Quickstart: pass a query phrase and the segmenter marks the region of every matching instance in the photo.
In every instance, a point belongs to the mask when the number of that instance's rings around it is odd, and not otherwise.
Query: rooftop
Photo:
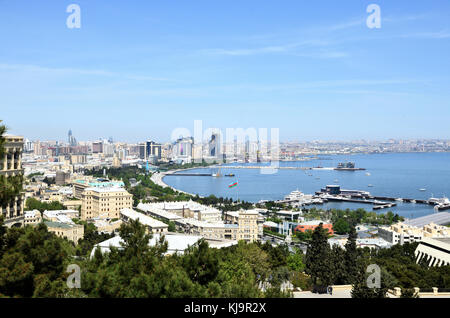
[[[137,220],[143,224],[145,225],[153,228],[158,227],[168,227],[168,225],[160,221],[150,217],[144,214],[131,209],[122,209],[120,213],[128,218],[132,219],[133,220]]]
[[[45,221],[44,223],[49,227],[58,228],[62,228],[69,229],[78,226],[76,225],[77,224],[73,224],[57,222]],[[79,226],[83,226],[82,225],[78,225]]]
[[[404,222],[405,224],[418,227],[422,227],[428,224],[433,223],[440,225],[445,225],[450,223],[450,213],[448,212],[437,212],[439,213],[434,213],[429,215],[417,218],[407,220]]]
[[[167,233],[163,235],[168,244],[168,249],[166,254],[183,253],[188,247],[193,245],[203,238],[200,236],[183,234],[175,233]],[[96,245],[95,245],[91,253],[91,257],[94,255],[96,247],[99,246],[102,252],[108,252],[111,246],[120,248],[122,247],[120,243],[124,242],[119,235]],[[206,239],[209,245],[214,248],[220,248],[234,245],[238,242],[231,240],[210,240]],[[160,234],[154,234],[149,241],[149,246],[155,246],[158,241],[159,243]]]

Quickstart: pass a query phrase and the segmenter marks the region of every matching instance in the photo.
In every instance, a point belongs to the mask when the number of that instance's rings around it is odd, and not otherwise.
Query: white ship
[[[285,196],[284,200],[291,201],[297,201],[301,204],[308,204],[313,203],[313,195],[307,194],[305,194],[297,189],[297,190],[292,191],[291,193],[286,196]]]
[[[428,201],[430,204],[441,205],[448,205],[450,204],[450,200],[446,197],[440,198],[435,198],[433,197],[428,200]]]

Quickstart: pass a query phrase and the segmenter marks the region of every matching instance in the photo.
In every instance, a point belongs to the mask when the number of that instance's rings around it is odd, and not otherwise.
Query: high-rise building
[[[176,141],[173,148],[174,150],[174,155],[177,157],[188,157],[192,156],[192,148],[194,141],[193,142],[193,137],[188,137],[186,138],[181,138]]]
[[[101,141],[97,141],[92,143],[92,152],[95,153],[103,153],[103,142]]]
[[[145,143],[141,143],[138,145],[139,151],[139,158],[144,160],[147,159],[146,145]]]
[[[69,128],[68,137],[68,144],[71,146],[77,146],[77,142],[75,137],[72,134],[72,132]]]
[[[221,156],[221,145],[220,134],[216,133],[211,134],[211,138],[208,144],[209,148],[209,156],[213,157],[218,158]]]
[[[146,144],[146,154],[147,158],[151,156],[153,156],[157,159],[161,159],[161,144],[157,143],[153,141],[147,141]]]

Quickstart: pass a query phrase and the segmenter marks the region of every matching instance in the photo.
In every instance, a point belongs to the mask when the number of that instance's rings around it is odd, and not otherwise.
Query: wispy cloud
[[[101,76],[106,77],[117,77],[125,79],[135,80],[142,81],[169,81],[169,79],[165,78],[154,77],[142,75],[128,74],[123,74],[121,73],[102,70],[91,69],[69,68],[54,68],[41,66],[37,65],[23,64],[12,64],[0,63],[0,70],[33,73],[42,73],[47,74],[68,76],[73,75]]]
[[[407,38],[415,38],[434,39],[445,39],[450,38],[450,32],[447,30],[440,30],[442,31],[432,32],[424,32],[412,33],[408,34],[400,35],[400,37]]]
[[[324,49],[332,45],[329,41],[318,39],[310,39],[302,41],[280,45],[265,46],[250,48],[240,48],[228,49],[220,48],[199,50],[200,54],[212,55],[235,56],[245,56],[267,54],[287,54],[306,57],[317,58],[338,58],[347,57],[348,53],[335,50]]]

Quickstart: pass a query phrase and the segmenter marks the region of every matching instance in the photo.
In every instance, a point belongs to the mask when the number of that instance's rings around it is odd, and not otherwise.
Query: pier
[[[172,174],[168,174],[165,176],[202,176],[219,177],[233,177],[236,175],[232,174],[229,174],[217,175],[210,173],[174,173]]]
[[[169,174],[166,176],[212,176],[212,173],[175,173],[173,174]]]

